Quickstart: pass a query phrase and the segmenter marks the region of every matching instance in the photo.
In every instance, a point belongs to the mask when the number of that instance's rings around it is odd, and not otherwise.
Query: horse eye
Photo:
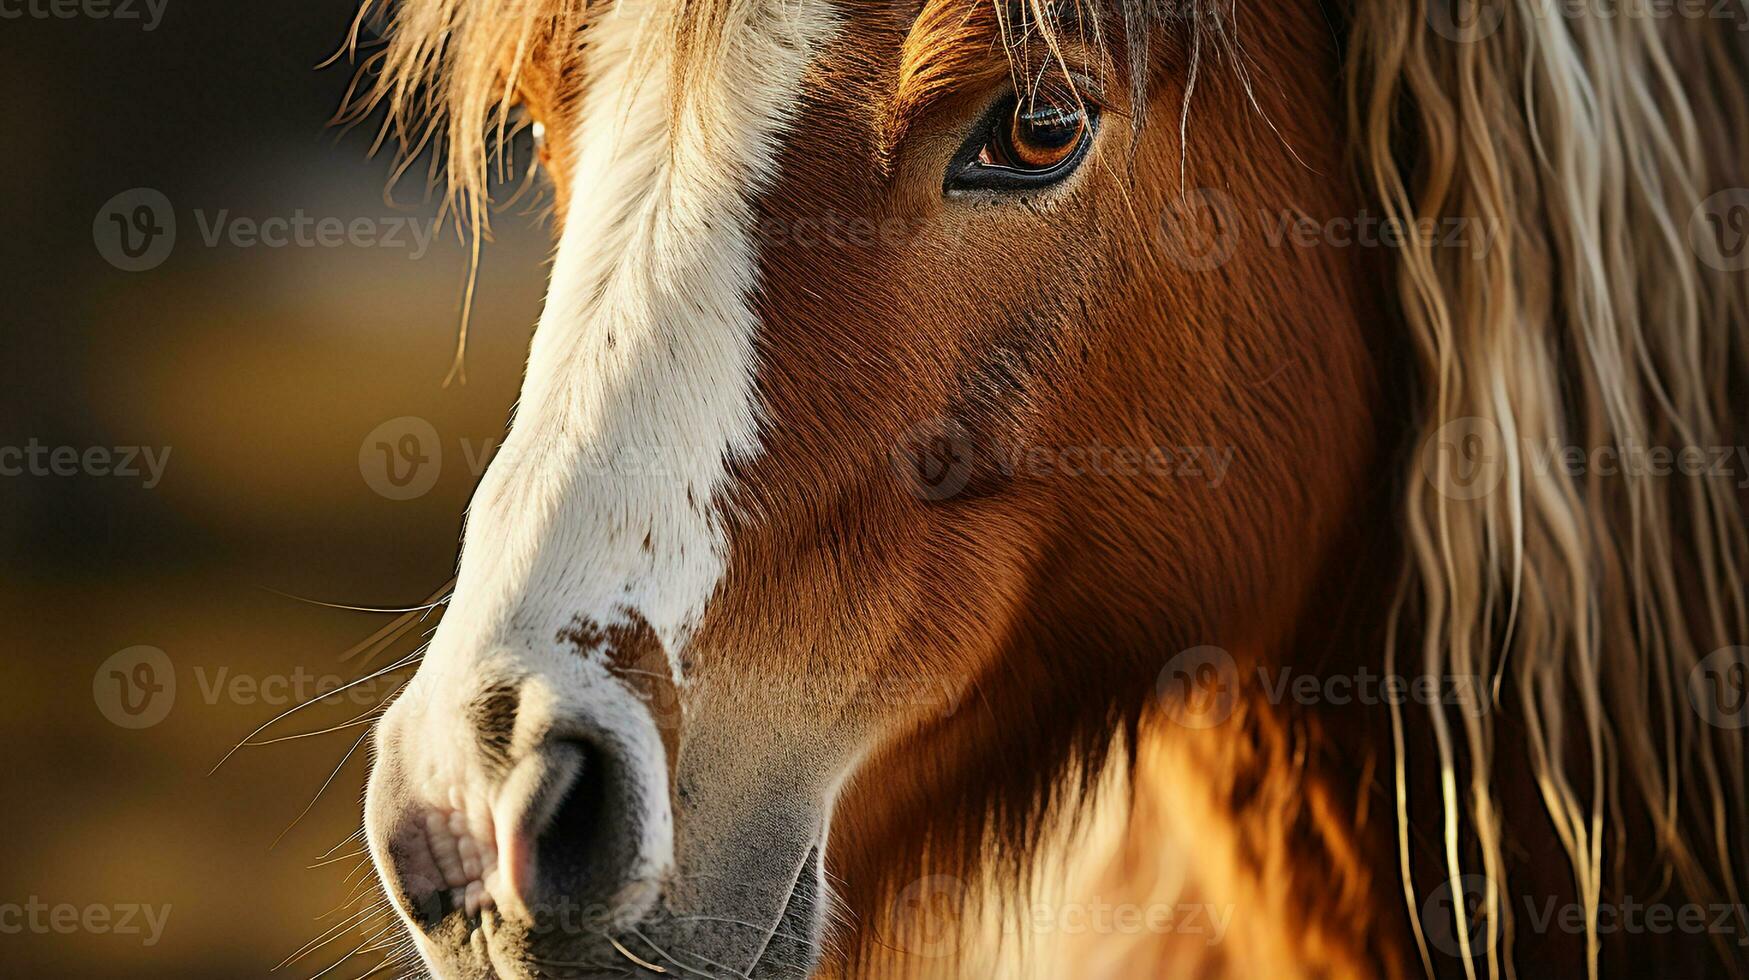
[[[1017,107],[1009,125],[998,130],[995,136],[980,155],[979,162],[989,166],[1003,166],[1031,172],[1042,172],[1054,169],[1069,159],[1079,147],[1087,122],[1085,113],[1077,109],[1066,110],[1053,106],[1025,109]]]
[[[1097,111],[1082,101],[1048,102],[1040,98],[1023,104],[1012,96],[998,104],[980,122],[969,141],[956,154],[945,185],[947,191],[987,190],[1008,191],[1042,188],[1058,182],[1074,172],[1085,157],[1096,126]]]

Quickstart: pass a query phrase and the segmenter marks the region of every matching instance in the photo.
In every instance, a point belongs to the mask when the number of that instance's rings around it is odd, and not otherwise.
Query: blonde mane
[[[1498,23],[1453,25],[1446,0],[1349,0],[1346,10],[1352,142],[1371,196],[1401,226],[1459,220],[1486,230],[1458,249],[1412,234],[1396,252],[1397,307],[1413,348],[1414,443],[1403,456],[1401,523],[1407,547],[1385,671],[1489,679],[1488,694],[1525,732],[1508,757],[1497,752],[1496,711],[1392,709],[1403,888],[1425,968],[1434,969],[1414,908],[1432,883],[1411,878],[1410,827],[1438,826],[1450,884],[1477,873],[1487,881],[1481,927],[1502,937],[1472,958],[1464,907],[1457,905],[1466,972],[1515,975],[1500,773],[1529,766],[1585,907],[1589,974],[1598,975],[1598,909],[1610,889],[1610,862],[1627,846],[1657,851],[1690,894],[1741,903],[1749,809],[1742,733],[1706,722],[1689,703],[1691,676],[1714,650],[1749,641],[1744,574],[1749,552],[1741,474],[1616,472],[1549,464],[1570,446],[1591,461],[1600,449],[1740,447],[1749,431],[1749,278],[1696,243],[1695,227],[1716,195],[1749,185],[1748,6],[1737,0],[1738,22],[1671,14],[1664,4],[1577,17],[1555,0],[1498,0]],[[586,0],[404,0],[383,48],[365,63],[378,76],[350,110],[360,118],[382,106],[408,160],[436,144],[453,212],[477,231],[486,226],[490,163],[511,126],[518,81],[534,49],[556,37],[571,45],[591,12]],[[1180,10],[1121,0],[1131,66],[1152,21],[1189,23],[1238,66],[1234,0],[1204,0]],[[726,0],[653,5],[676,31],[725,30]],[[1444,803],[1439,815],[1410,813],[1408,782],[1427,766],[1436,766]],[[1051,31],[1055,8],[1031,1],[997,14],[1006,29]],[[1467,454],[1490,486],[1475,494],[1458,469]],[[1655,840],[1626,840],[1630,811],[1652,828]],[[1408,743],[1430,736],[1436,756],[1414,755]]]
[[[1745,804],[1743,742],[1733,731],[1707,725],[1688,704],[1690,675],[1709,652],[1747,637],[1744,602],[1745,526],[1740,490],[1731,476],[1574,473],[1545,463],[1549,447],[1603,448],[1740,446],[1749,359],[1749,278],[1711,265],[1690,236],[1706,199],[1745,183],[1749,152],[1743,36],[1719,21],[1652,13],[1572,18],[1540,0],[1504,3],[1500,23],[1447,37],[1429,27],[1444,5],[1396,0],[1359,4],[1354,27],[1352,105],[1375,195],[1397,220],[1461,218],[1494,233],[1490,248],[1462,250],[1407,243],[1398,267],[1401,312],[1417,353],[1419,433],[1403,506],[1410,552],[1401,602],[1401,646],[1388,652],[1428,675],[1481,676],[1511,687],[1528,735],[1529,758],[1495,758],[1492,713],[1431,711],[1445,801],[1442,834],[1451,880],[1478,871],[1487,877],[1484,912],[1504,940],[1486,951],[1491,975],[1512,976],[1511,917],[1504,896],[1501,813],[1491,789],[1497,767],[1529,764],[1567,854],[1587,915],[1588,972],[1597,975],[1597,907],[1606,886],[1605,849],[1629,805],[1645,808],[1663,854],[1693,894],[1740,898]],[[1456,477],[1447,444],[1454,435],[1480,437],[1497,489],[1478,495],[1442,492]],[[1399,801],[1404,778],[1403,715],[1396,713]],[[1462,860],[1462,833],[1479,841],[1480,868]],[[1409,816],[1400,801],[1398,819],[1406,853]],[[1458,912],[1466,965],[1471,955],[1461,905]]]

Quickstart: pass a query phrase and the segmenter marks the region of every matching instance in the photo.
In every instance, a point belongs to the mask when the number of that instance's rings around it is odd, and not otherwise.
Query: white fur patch
[[[688,112],[675,119],[670,95],[671,41],[647,45],[638,4],[617,7],[591,28],[587,96],[581,110],[571,204],[511,435],[479,488],[471,513],[454,605],[444,623],[476,638],[561,629],[578,614],[604,627],[640,614],[664,643],[676,681],[681,681],[678,655],[723,573],[728,545],[713,504],[726,481],[726,461],[757,453],[759,423],[753,383],[756,318],[749,305],[759,261],[751,235],[751,200],[772,181],[780,139],[793,115],[810,54],[832,25],[819,4],[745,0],[734,14],[715,71],[687,93]]]

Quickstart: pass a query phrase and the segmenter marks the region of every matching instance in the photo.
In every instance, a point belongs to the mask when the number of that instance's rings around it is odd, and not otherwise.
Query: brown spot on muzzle
[[[662,739],[671,783],[677,758],[681,711],[679,691],[674,681],[666,652],[654,630],[640,613],[628,607],[620,607],[621,622],[604,627],[592,618],[579,615],[556,638],[562,643],[569,643],[583,656],[602,655],[610,672],[629,686],[643,701],[651,713]]]
[[[606,642],[606,633],[593,619],[577,615],[570,626],[560,631],[557,638],[559,642],[572,644],[579,654],[586,656],[595,652]]]

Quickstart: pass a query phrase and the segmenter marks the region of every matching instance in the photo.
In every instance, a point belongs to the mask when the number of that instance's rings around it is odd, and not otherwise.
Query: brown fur
[[[1321,135],[1340,123],[1337,55],[1314,13],[1283,13],[1251,49],[1280,86],[1263,110],[1283,128],[1279,136],[1252,112],[1235,77],[1210,82],[1197,103],[1190,147],[1165,128],[1143,134],[1132,179],[1123,139],[1106,142],[1073,203],[980,216],[928,194],[951,146],[943,128],[912,127],[888,178],[870,168],[886,136],[859,107],[890,104],[901,118],[934,99],[940,120],[962,119],[1008,78],[1009,53],[990,43],[959,44],[947,71],[931,76],[916,65],[917,32],[885,9],[860,14],[841,45],[825,55],[777,186],[761,200],[761,222],[784,228],[827,212],[904,230],[876,241],[766,250],[762,392],[776,430],[765,457],[740,474],[749,521],[735,527],[732,574],[700,635],[700,683],[780,662],[787,677],[844,676],[853,688],[905,687],[917,676],[966,679],[960,708],[945,717],[874,716],[864,723],[890,734],[853,780],[836,818],[831,864],[860,931],[848,938],[850,963],[879,959],[878,927],[894,894],[926,874],[1023,880],[1049,816],[1078,806],[1088,785],[1064,773],[1098,774],[1115,733],[1144,728],[1162,662],[1175,650],[1215,642],[1272,662],[1282,657],[1315,578],[1380,456],[1370,418],[1378,383],[1369,344],[1384,316],[1369,297],[1368,264],[1331,249],[1269,253],[1257,211],[1237,213],[1239,252],[1214,275],[1187,275],[1160,252],[1152,215],[1175,215],[1180,149],[1190,152],[1192,176],[1243,201],[1288,201],[1319,217],[1358,210],[1340,151]],[[1013,476],[994,493],[930,505],[897,486],[888,449],[949,419],[971,437],[978,456],[1014,461],[1034,447],[1188,445],[1235,446],[1234,481],[1214,492],[1185,481]],[[1235,805],[1234,818],[1268,822],[1241,834],[1231,871],[1277,907],[1336,873],[1355,897],[1377,889],[1357,848],[1334,818],[1358,796],[1345,774],[1310,771],[1305,823],[1273,793]],[[1268,926],[1285,949],[1359,976],[1372,933],[1364,921],[1344,921],[1355,898]],[[966,381],[1025,315],[1029,376],[1010,399],[966,398]],[[1177,106],[1185,47],[1161,43],[1149,99]],[[1254,769],[1207,769],[1211,779],[1263,779],[1280,754],[1216,755]],[[780,596],[743,584],[793,582]],[[1069,244],[1087,233],[1104,240],[1093,250]],[[801,285],[832,278],[831,296]],[[871,712],[866,695],[842,710]],[[1267,869],[1298,866],[1304,879]]]

